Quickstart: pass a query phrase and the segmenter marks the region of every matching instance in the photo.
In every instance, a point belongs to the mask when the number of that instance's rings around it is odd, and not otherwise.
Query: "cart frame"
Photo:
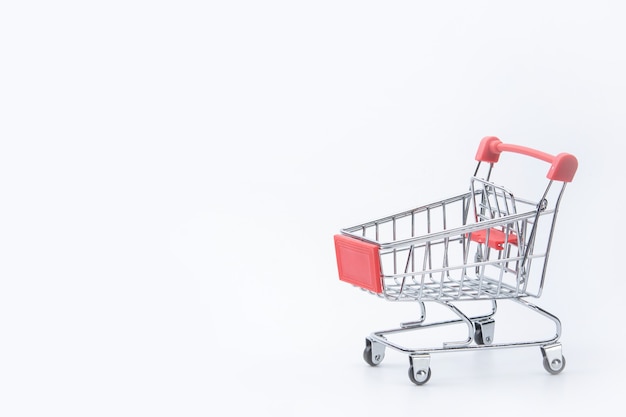
[[[550,374],[558,374],[566,367],[561,344],[561,323],[557,316],[527,301],[527,297],[539,298],[543,291],[551,246],[558,212],[567,183],[572,181],[578,166],[578,160],[571,154],[561,153],[555,156],[526,147],[502,143],[498,138],[491,136],[482,139],[476,154],[477,165],[468,192],[412,209],[343,229],[334,237],[339,278],[385,300],[417,302],[421,311],[420,319],[402,323],[396,328],[374,332],[367,336],[363,357],[368,364],[376,366],[382,362],[387,347],[409,356],[409,379],[417,385],[423,385],[431,378],[430,353],[539,346],[542,354],[544,367]],[[511,152],[525,155],[551,163],[547,176],[549,181],[540,198],[534,201],[519,198],[507,189],[491,181],[492,171],[502,152]],[[494,341],[495,314],[499,300],[509,300],[554,323],[554,336],[541,339],[498,343]],[[463,323],[468,327],[466,340],[444,342],[441,346],[410,348],[389,340],[389,335]],[[426,305],[429,301],[449,309],[458,318],[444,321],[426,322]],[[487,314],[467,315],[459,306],[461,302],[491,301],[491,309]],[[556,183],[562,187],[552,187]]]

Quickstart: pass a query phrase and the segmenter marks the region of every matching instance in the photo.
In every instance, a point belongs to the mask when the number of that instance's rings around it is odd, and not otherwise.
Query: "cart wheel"
[[[375,343],[368,339],[366,339],[366,346],[363,353],[363,357],[365,361],[371,366],[376,366],[380,364],[384,358],[385,354],[385,346],[379,343]]]
[[[495,320],[491,319],[484,320],[475,322],[475,331],[474,340],[477,345],[489,345],[493,343],[494,332]]]
[[[565,367],[566,363],[565,357],[562,355],[560,359],[554,359],[551,361],[544,355],[543,361],[543,365],[546,371],[553,375],[556,375],[563,371],[564,367]]]
[[[408,373],[409,378],[414,384],[419,385],[423,385],[428,382],[431,376],[431,371],[430,367],[425,371],[422,370],[418,371],[418,374],[416,378],[416,376],[412,364],[409,368]]]
[[[476,344],[479,345],[485,345],[482,334],[482,330],[479,326],[477,329],[476,327],[474,339]]]

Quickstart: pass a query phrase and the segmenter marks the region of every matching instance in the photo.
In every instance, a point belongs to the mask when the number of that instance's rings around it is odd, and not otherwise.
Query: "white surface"
[[[620,305],[624,290],[619,222],[624,211],[622,154],[617,147],[624,135],[626,82],[624,11],[621,2],[523,2],[516,6],[495,2],[275,2],[61,2],[17,2],[0,6],[0,216],[0,416],[15,416],[390,415],[439,412],[528,414],[546,411],[609,411],[622,394],[624,329]],[[465,190],[478,141],[485,135],[555,153],[566,151],[579,157],[580,169],[564,200],[545,294],[537,303],[561,317],[567,369],[556,378],[544,372],[537,348],[433,355],[431,382],[415,388],[407,378],[408,358],[390,350],[382,366],[370,369],[360,358],[366,334],[411,318],[414,310],[369,296],[337,280],[332,237],[340,228]],[[522,321],[519,335],[529,331]]]

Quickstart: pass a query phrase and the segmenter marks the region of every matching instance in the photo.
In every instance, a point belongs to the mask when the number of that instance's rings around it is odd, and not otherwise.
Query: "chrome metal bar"
[[[449,302],[441,302],[440,304],[447,307],[457,315],[461,318],[461,319],[468,327],[468,336],[465,341],[445,342],[443,344],[444,347],[451,347],[466,346],[470,344],[473,340],[474,334],[474,327],[473,323],[470,318],[465,315],[462,311],[455,306]]]
[[[561,335],[561,325],[560,321],[556,316],[537,306],[527,302],[522,299],[513,299],[513,300],[535,312],[553,321],[556,327],[556,335],[550,338],[544,339],[521,341],[502,343],[494,343],[487,345],[479,345],[468,343],[457,344],[449,343],[445,343],[441,346],[431,347],[409,348],[389,340],[384,336],[403,332],[464,323],[467,324],[466,320],[462,318],[454,320],[441,321],[432,323],[428,323],[405,328],[398,328],[374,332],[368,337],[391,348],[406,354],[464,351],[483,349],[492,349],[511,348],[549,345],[557,342]],[[470,322],[493,316],[494,313],[488,316],[469,317],[465,316]]]
[[[551,247],[557,216],[563,194],[564,194],[567,183],[563,182],[562,187],[558,195],[553,214],[551,227],[548,239],[544,262],[537,296],[539,297],[542,293],[547,269],[549,254]]]
[[[473,267],[492,266],[497,266],[508,261],[522,260],[522,256],[514,256],[516,257],[507,258],[502,260],[488,261],[476,262],[438,268],[430,268],[419,271],[414,271],[403,273],[399,273],[391,275],[384,275],[385,278],[392,278],[408,276],[428,275],[441,273],[447,271],[462,270]],[[532,259],[544,257],[546,254],[536,254],[531,257]]]
[[[553,343],[559,340],[561,336],[562,326],[560,321],[557,316],[541,308],[536,305],[532,304],[521,298],[516,298],[511,300],[514,301],[551,320],[554,322],[556,329],[555,336],[551,339],[535,342],[537,343],[544,344]]]
[[[417,320],[406,322],[401,323],[400,325],[402,329],[407,329],[420,326],[425,320],[426,318],[426,310],[424,302],[418,302],[421,311],[420,318]]]
[[[371,242],[379,244],[382,249],[389,249],[427,242],[447,237],[458,236],[472,232],[486,229],[491,227],[500,226],[515,221],[531,218],[536,216],[536,212],[532,211],[494,219],[471,224],[442,231],[430,233],[426,235],[413,238],[404,239],[396,241],[383,243],[377,242]],[[345,234],[352,236],[356,238],[361,238],[357,235],[354,235],[348,232],[342,231]],[[551,214],[551,212],[545,212],[542,214]]]
[[[431,209],[439,207],[444,203],[449,204],[460,201],[462,201],[470,194],[466,192],[452,197],[428,204],[377,219],[369,221],[365,223],[344,228],[341,230],[347,232],[353,232],[363,227],[371,227],[380,222],[380,224],[390,222],[394,218],[399,219],[405,217],[410,216],[414,213],[416,214],[424,212],[428,209]]]

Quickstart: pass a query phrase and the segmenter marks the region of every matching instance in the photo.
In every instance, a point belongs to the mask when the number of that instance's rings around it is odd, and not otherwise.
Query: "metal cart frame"
[[[502,143],[498,138],[490,136],[481,140],[476,156],[478,163],[467,192],[442,200],[344,229],[334,237],[339,278],[387,301],[417,302],[422,313],[417,320],[403,323],[397,328],[374,332],[367,336],[363,358],[373,367],[382,362],[387,347],[409,356],[409,379],[417,385],[425,384],[431,377],[430,354],[440,352],[539,346],[543,357],[544,368],[551,374],[558,374],[566,367],[561,344],[561,322],[555,315],[527,301],[528,297],[539,298],[543,290],[551,245],[557,216],[566,184],[572,181],[578,166],[578,160],[571,154],[561,153],[555,156],[526,147]],[[522,154],[550,163],[547,186],[537,201],[519,198],[507,189],[491,181],[493,168],[503,151]],[[555,336],[543,339],[498,343],[494,340],[495,316],[498,300],[510,300],[551,321],[555,329]],[[390,340],[389,335],[453,324],[464,324],[468,327],[466,340],[444,342],[441,346],[409,348]],[[438,303],[459,318],[444,321],[426,322],[426,302]],[[491,305],[490,312],[478,315],[467,315],[458,305],[466,301],[488,301]]]

